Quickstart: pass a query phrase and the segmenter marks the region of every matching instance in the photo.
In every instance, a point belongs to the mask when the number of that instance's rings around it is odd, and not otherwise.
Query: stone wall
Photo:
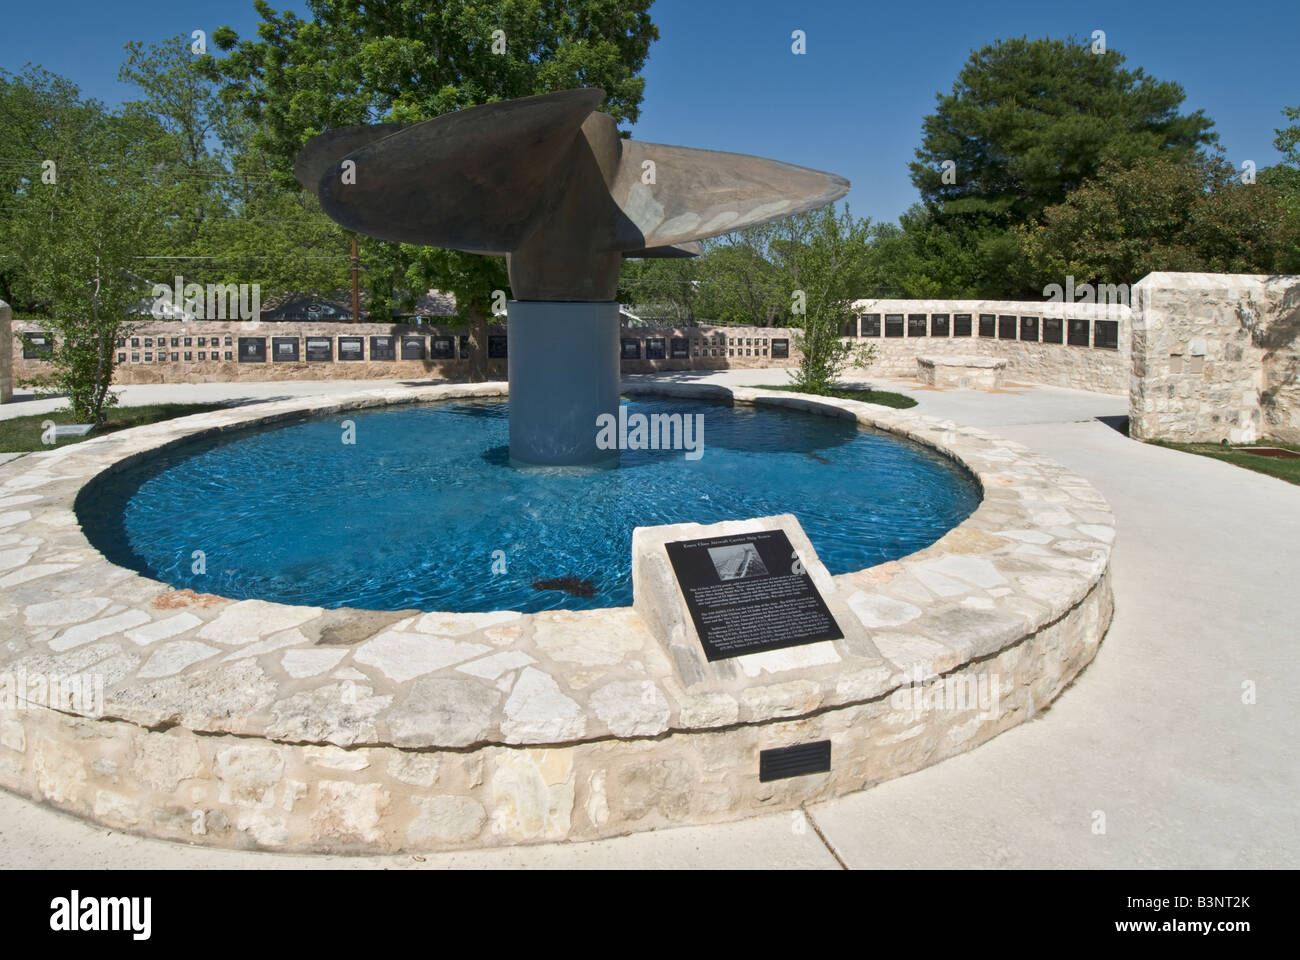
[[[324,379],[465,379],[469,368],[465,330],[424,325],[253,323],[210,321],[185,324],[154,322],[140,324],[117,350],[119,365],[114,381],[119,384]],[[1113,393],[1127,390],[1128,336],[1127,307],[1117,323],[1119,348],[1092,346],[1092,315],[1080,304],[1069,315],[1088,320],[1089,346],[1045,343],[1021,338],[1020,317],[1041,318],[1049,304],[978,301],[860,301],[846,340],[861,340],[876,346],[876,362],[866,370],[868,375],[912,378],[917,375],[916,356],[968,354],[1007,358],[1008,378]],[[635,327],[620,330],[622,373],[642,374],[662,371],[789,368],[799,365],[798,329],[751,326]],[[424,360],[375,360],[370,337],[393,337],[399,353],[403,336],[423,338]],[[979,336],[979,314],[1016,317],[1014,340]],[[970,336],[932,336],[936,318],[967,313],[973,317]],[[265,362],[240,362],[239,338],[265,338]],[[17,380],[41,373],[46,365],[17,351],[12,365]],[[332,351],[328,361],[308,360],[306,338],[330,338]],[[360,360],[341,359],[339,337],[360,337],[364,340]],[[276,361],[274,338],[297,339],[297,360]],[[903,316],[903,337],[886,336],[884,314]],[[433,360],[433,337],[450,338],[452,357]],[[926,336],[917,336],[905,318],[925,315]],[[506,376],[505,356],[490,360],[490,376]],[[880,335],[869,335],[869,315],[881,314]],[[44,328],[25,322],[15,332],[40,333]],[[504,327],[492,327],[489,337],[505,337]],[[158,337],[166,338],[165,349],[158,349]],[[220,339],[214,358],[212,337]]]
[[[1179,273],[1152,273],[1134,287],[1133,374],[1130,393],[1130,432],[1134,438],[1192,442],[1250,443],[1264,436],[1300,443],[1300,386],[1296,385],[1300,362],[1300,277]]]
[[[118,343],[114,384],[347,379],[465,379],[469,370],[466,330],[428,325],[287,323],[222,321],[166,322],[151,321],[134,325],[129,335]],[[35,351],[17,349],[11,366],[16,382],[47,371],[47,363],[28,355]],[[489,360],[489,377],[502,378],[506,375],[504,327],[489,327],[488,338],[497,337],[502,356]],[[308,340],[329,340],[329,359],[309,359]],[[371,338],[387,338],[393,349],[394,360],[374,359],[376,341]],[[243,357],[241,341],[262,341],[264,352],[260,360]],[[403,359],[403,338],[419,343],[421,359]],[[349,338],[361,338],[359,358],[353,360],[344,355],[344,342]],[[16,336],[46,331],[38,323],[22,322],[14,325]],[[292,359],[278,359],[280,345],[293,346]],[[437,356],[437,338],[450,350],[450,356]]]
[[[899,377],[917,375],[916,357],[966,355],[1007,359],[1006,379],[1121,395],[1128,391],[1131,341],[1131,311],[1127,305],[1036,301],[863,299],[852,304],[856,320],[848,327],[875,348],[875,362],[866,370],[870,374]],[[970,327],[958,329],[959,318]]]

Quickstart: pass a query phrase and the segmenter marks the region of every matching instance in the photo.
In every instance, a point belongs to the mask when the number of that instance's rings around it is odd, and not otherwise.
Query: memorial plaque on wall
[[[379,360],[390,361],[396,359],[396,350],[393,336],[370,336],[370,354],[371,360]]]
[[[455,358],[455,342],[453,336],[434,336],[431,338],[430,351],[430,355],[432,359],[437,359],[446,360]]]
[[[631,338],[621,338],[621,358],[625,360],[637,360],[641,359],[641,348],[639,339]]]
[[[1025,341],[1038,341],[1039,337],[1039,321],[1038,317],[1026,317],[1022,316],[1020,319],[1020,340]]]
[[[646,338],[646,360],[666,359],[666,342],[664,338]]]
[[[272,337],[272,354],[274,362],[295,362],[299,360],[299,337]]]
[[[949,314],[932,314],[930,320],[930,335],[934,337],[945,337],[949,336]]]
[[[238,346],[239,362],[266,362],[266,338],[240,337]]]
[[[927,335],[927,314],[908,314],[908,331],[907,335],[910,337],[923,337]]]
[[[840,334],[841,337],[858,337],[858,316],[853,316],[845,319],[841,327]]]
[[[991,338],[996,336],[996,316],[991,314],[979,314],[979,336]]]
[[[23,351],[23,359],[48,359],[51,355],[53,344],[53,334],[46,332],[40,333],[28,333],[22,335]]]
[[[955,314],[953,317],[953,331],[952,335],[955,337],[969,337],[972,333],[972,316],[969,314]]]
[[[1094,341],[1093,346],[1099,348],[1118,349],[1118,321],[1104,320],[1097,320],[1094,325]]]
[[[1063,327],[1061,318],[1055,318],[1045,317],[1042,321],[1042,336],[1043,342],[1059,344],[1063,342]]]
[[[506,335],[488,335],[488,354],[489,358],[497,359],[506,358],[508,354],[508,341]]]
[[[887,314],[885,317],[885,337],[904,337],[904,316],[901,314]]]
[[[1068,343],[1071,345],[1090,346],[1090,321],[1086,319],[1069,319],[1068,324]]]
[[[305,343],[305,359],[310,362],[324,362],[333,360],[333,345],[332,338],[322,337],[307,337]]]
[[[772,357],[780,359],[789,358],[789,340],[785,338],[775,338],[771,340],[772,348]]]
[[[998,320],[998,339],[1016,339],[1017,317],[1010,315],[999,315]]]
[[[670,357],[673,359],[689,359],[689,340],[684,338],[672,338],[670,346],[671,350]]]
[[[364,338],[356,336],[344,337],[338,337],[339,361],[359,361],[364,360]]]
[[[877,313],[869,313],[862,316],[862,337],[879,337],[881,334],[881,315]]]
[[[840,638],[844,636],[807,572],[796,562],[793,548],[784,530],[768,531],[666,543],[666,549],[708,661]]]
[[[403,335],[401,339],[401,360],[425,360],[425,340],[423,336]]]

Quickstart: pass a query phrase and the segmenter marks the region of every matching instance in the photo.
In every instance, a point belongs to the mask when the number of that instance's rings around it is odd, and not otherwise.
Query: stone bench
[[[926,385],[938,388],[948,388],[994,390],[1001,386],[1003,372],[1007,365],[1007,360],[1000,358],[968,356],[918,356],[917,360],[918,378]]]

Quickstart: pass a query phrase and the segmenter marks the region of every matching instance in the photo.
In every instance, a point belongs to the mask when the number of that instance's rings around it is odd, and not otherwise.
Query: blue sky
[[[1011,35],[1088,37],[1095,28],[1105,30],[1108,45],[1157,78],[1179,82],[1186,90],[1185,110],[1203,109],[1213,120],[1229,159],[1265,166],[1278,161],[1272,142],[1283,106],[1300,104],[1295,44],[1300,32],[1300,4],[1294,0],[1264,0],[1238,5],[1203,0],[1104,2],[976,2],[877,3],[864,0],[658,0],[651,10],[662,37],[651,49],[642,115],[632,134],[638,139],[762,155],[831,171],[853,181],[848,200],[855,214],[891,221],[917,198],[906,168],[919,141],[922,117],[933,109],[936,92],[947,91],[972,49]],[[258,18],[250,0],[45,0],[6,5],[0,66],[15,71],[27,60],[75,80],[86,93],[114,105],[132,94],[114,79],[127,40],[153,40],[229,24],[243,36],[253,35]],[[806,31],[807,54],[791,54],[791,31]],[[306,11],[305,2],[272,2],[272,6]]]

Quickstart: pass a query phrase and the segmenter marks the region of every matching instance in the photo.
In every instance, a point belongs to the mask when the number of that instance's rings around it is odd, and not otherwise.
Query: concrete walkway
[[[1048,711],[977,749],[900,780],[813,807],[808,820],[787,813],[718,826],[683,828],[592,843],[386,858],[298,857],[186,847],[120,835],[0,792],[0,867],[118,868],[477,867],[513,866],[598,867],[1282,867],[1300,867],[1300,753],[1295,742],[1300,719],[1297,599],[1300,594],[1300,488],[1220,462],[1132,442],[1094,418],[1124,415],[1126,399],[1040,387],[1000,394],[922,391],[905,383],[876,383],[917,396],[921,411],[992,429],[1061,461],[1097,486],[1115,509],[1119,532],[1113,556],[1116,617],[1095,661]],[[196,387],[132,387],[123,402],[218,399]],[[237,396],[285,396],[289,388],[357,389],[355,383],[224,385]],[[780,382],[780,371],[733,371],[707,378],[733,384]]]

